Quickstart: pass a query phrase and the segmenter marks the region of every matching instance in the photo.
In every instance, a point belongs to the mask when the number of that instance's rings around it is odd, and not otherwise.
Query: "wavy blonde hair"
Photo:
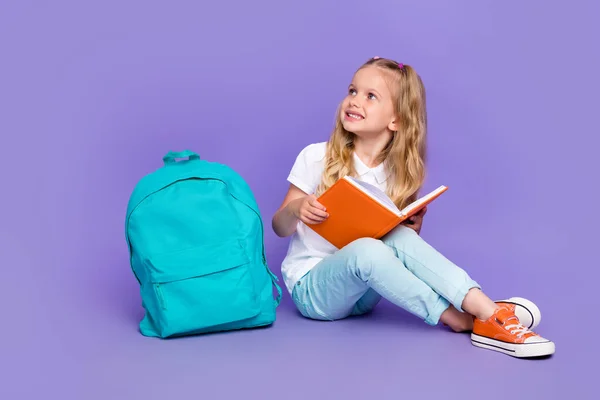
[[[373,58],[361,66],[359,70],[369,66],[373,66],[382,70],[388,78],[398,119],[398,131],[393,133],[393,137],[378,157],[378,163],[384,162],[388,175],[387,194],[400,209],[417,199],[419,190],[425,178],[426,139],[427,122],[425,89],[421,78],[410,65],[400,64],[393,60],[381,58]],[[344,129],[340,116],[341,103],[337,111],[336,123],[327,145],[324,173],[316,192],[317,197],[330,187],[339,179],[346,175],[357,176],[353,164],[354,134]]]

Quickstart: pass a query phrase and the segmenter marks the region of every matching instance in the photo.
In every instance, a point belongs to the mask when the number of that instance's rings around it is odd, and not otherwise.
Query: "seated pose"
[[[338,111],[335,127],[328,142],[308,144],[299,154],[288,177],[290,187],[272,221],[274,232],[281,237],[292,236],[287,254],[282,264],[282,272],[287,289],[300,313],[307,318],[331,321],[366,313],[373,309],[383,297],[433,326],[441,322],[457,332],[470,331],[473,345],[518,357],[535,357],[554,354],[555,344],[531,331],[539,322],[539,311],[533,302],[520,298],[494,302],[485,295],[478,284],[464,271],[423,240],[419,234],[426,208],[407,222],[398,226],[381,239],[361,238],[338,250],[305,225],[319,224],[328,217],[327,210],[317,201],[317,197],[345,175],[350,175],[377,186],[385,191],[400,209],[415,200],[423,183],[426,128],[425,90],[419,76],[411,66],[375,56],[356,71]]]

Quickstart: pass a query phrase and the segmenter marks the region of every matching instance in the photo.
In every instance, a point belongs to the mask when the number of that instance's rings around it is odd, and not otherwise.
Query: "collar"
[[[386,181],[388,177],[385,167],[384,163],[382,163],[373,168],[369,168],[357,155],[354,151],[353,153],[354,163],[357,174],[361,177],[369,172],[373,172],[376,180],[380,184]]]

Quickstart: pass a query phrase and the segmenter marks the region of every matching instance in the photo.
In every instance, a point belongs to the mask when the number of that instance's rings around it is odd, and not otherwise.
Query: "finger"
[[[308,210],[307,209],[303,215],[306,220],[313,222],[322,222],[325,218],[312,213]]]
[[[303,222],[307,224],[318,224],[324,221],[321,219],[305,216],[302,219]]]
[[[325,221],[326,219],[325,217],[321,217],[313,215],[311,215],[307,217],[307,218],[314,222],[320,223]]]
[[[318,208],[312,207],[310,209],[309,207],[309,212],[316,216],[324,218],[328,217],[329,215],[328,213]]]
[[[316,197],[312,196],[309,200],[309,205],[314,206],[312,207],[318,208],[324,211],[327,209],[320,203],[318,201]]]

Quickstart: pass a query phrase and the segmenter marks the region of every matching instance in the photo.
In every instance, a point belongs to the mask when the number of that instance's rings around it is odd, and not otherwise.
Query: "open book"
[[[358,238],[367,237],[379,239],[400,224],[417,213],[447,190],[447,186],[441,186],[400,210],[386,194],[376,186],[349,176],[340,179],[318,198],[319,202],[326,207],[329,216],[323,223],[306,225],[339,249]]]

